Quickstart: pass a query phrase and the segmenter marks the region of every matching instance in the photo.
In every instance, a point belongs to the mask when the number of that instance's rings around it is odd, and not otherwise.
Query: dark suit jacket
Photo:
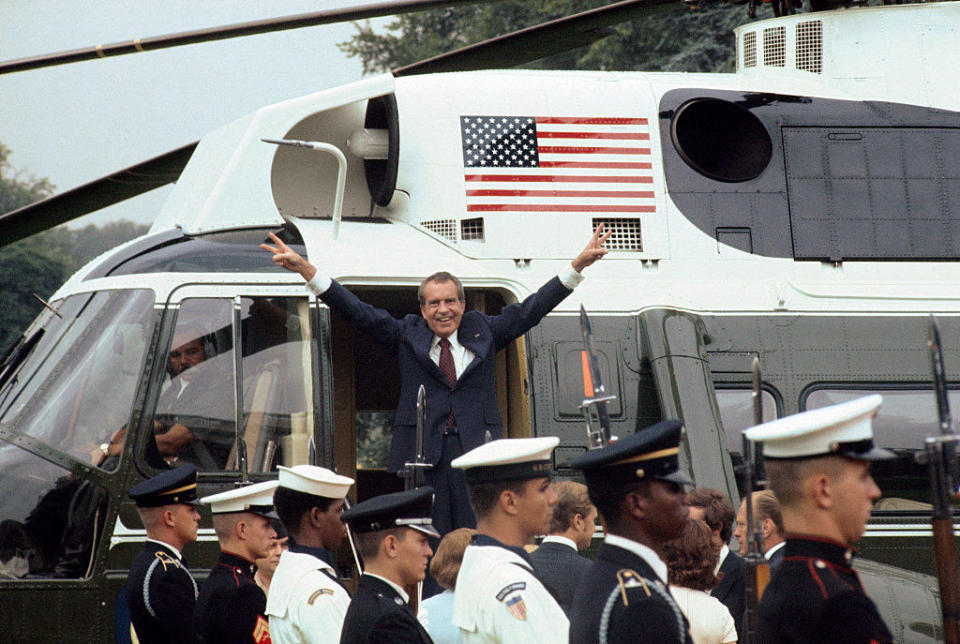
[[[438,366],[428,357],[434,334],[420,315],[407,315],[402,319],[396,319],[387,312],[363,302],[335,281],[320,297],[334,311],[343,316],[350,325],[366,333],[398,359],[401,378],[401,388],[387,470],[400,471],[405,462],[415,460],[416,402],[418,386],[423,383],[426,393],[426,414],[424,444],[426,461],[435,465],[440,460],[442,448],[442,431],[452,406],[464,453],[483,444],[487,430],[493,439],[502,438],[502,426],[494,389],[494,355],[501,349],[534,326],[571,292],[555,277],[522,302],[509,305],[496,317],[473,311],[464,312],[458,332],[458,341],[475,355],[451,390]]]
[[[420,624],[411,608],[393,588],[379,579],[366,575],[362,575],[345,617],[339,641],[343,644],[432,644],[431,638]]]
[[[197,641],[193,629],[193,617],[198,589],[195,581],[185,565],[170,548],[155,542],[147,542],[135,558],[130,570],[125,595],[130,612],[131,620],[141,644],[169,643],[190,644]]]
[[[738,634],[742,632],[742,624],[746,601],[745,596],[745,563],[743,557],[731,550],[726,557],[719,571],[720,580],[716,586],[712,589],[710,594],[726,606],[735,622]]]
[[[642,558],[630,551],[605,543],[600,548],[597,558],[577,588],[569,616],[570,621],[569,642],[579,644],[598,643],[601,619],[608,601],[613,602],[608,621],[607,642],[616,643],[676,644],[681,642],[692,643],[686,619],[672,598],[665,584]]]
[[[775,551],[768,560],[771,576],[772,576],[782,562],[784,550],[785,546]]]
[[[553,596],[566,614],[569,616],[575,590],[586,573],[592,565],[593,561],[578,554],[576,550],[568,545],[552,542],[548,542],[540,545],[529,557],[534,567],[534,571],[536,576]]]

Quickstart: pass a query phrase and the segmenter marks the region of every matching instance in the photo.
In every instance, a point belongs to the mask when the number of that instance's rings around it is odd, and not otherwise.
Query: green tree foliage
[[[617,25],[615,34],[588,47],[569,51],[526,66],[547,69],[576,69],[712,72],[733,71],[735,50],[733,28],[747,20],[745,6],[711,2],[695,10],[686,9],[679,0],[674,4],[664,5],[660,11],[642,19]],[[357,32],[351,40],[338,45],[345,53],[362,61],[365,73],[382,72],[464,46],[567,15],[608,4],[609,0],[503,0],[403,15],[388,24],[386,32],[376,33],[369,22],[356,24]]]
[[[92,258],[124,241],[131,239],[146,232],[147,226],[119,220],[99,228],[92,225],[76,230],[63,226],[37,234],[0,249],[0,353],[14,342],[43,307],[35,295],[48,299],[69,276]],[[0,213],[6,213],[51,195],[55,187],[46,179],[39,179],[21,172],[14,171],[9,162],[10,149],[0,144]]]

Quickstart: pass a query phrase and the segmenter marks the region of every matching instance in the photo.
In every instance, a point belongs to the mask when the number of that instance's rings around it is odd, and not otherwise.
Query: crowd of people
[[[749,428],[747,439],[761,443],[770,487],[742,500],[738,513],[723,491],[696,487],[680,465],[683,424],[668,419],[575,457],[569,463],[585,483],[552,480],[557,437],[504,439],[492,382],[495,352],[535,325],[584,278],[580,272],[606,254],[602,224],[576,259],[531,296],[493,316],[466,310],[463,285],[450,273],[431,274],[418,289],[421,314],[398,320],[367,304],[329,278],[272,234],[267,249],[276,263],[303,276],[309,289],[349,323],[395,354],[401,373],[401,393],[390,456],[393,471],[414,460],[418,442],[428,466],[425,487],[369,498],[347,509],[353,480],[314,465],[279,466],[277,479],[234,488],[199,500],[193,464],[166,471],[131,488],[149,539],[131,568],[125,596],[138,642],[188,642],[497,643],[733,643],[749,633],[752,642],[892,642],[892,637],[851,567],[852,552],[880,492],[870,475],[870,462],[892,456],[873,445],[871,421],[882,400],[875,395]],[[197,538],[199,503],[208,504],[221,553],[208,577],[199,585],[182,558],[183,547]],[[759,535],[773,574],[757,607],[747,594],[747,533]],[[355,586],[340,577],[334,554],[347,535],[359,576]],[[426,382],[426,422],[414,427],[413,390]],[[747,502],[756,524],[747,525]]]

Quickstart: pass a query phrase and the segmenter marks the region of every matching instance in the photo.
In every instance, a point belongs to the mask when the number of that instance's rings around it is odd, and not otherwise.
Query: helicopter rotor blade
[[[679,3],[674,0],[625,0],[619,2],[533,26],[404,66],[393,71],[394,76],[445,72],[511,68],[587,45],[613,34],[609,26],[661,12],[675,9]]]
[[[0,247],[106,207],[176,181],[198,143],[194,142],[72,189],[4,214],[0,215]]]
[[[72,50],[0,62],[0,75],[76,62],[176,47],[184,45],[228,39],[286,30],[409,13],[447,6],[476,3],[480,0],[393,0],[362,5],[346,9],[335,9],[246,22],[219,27],[200,29]]]

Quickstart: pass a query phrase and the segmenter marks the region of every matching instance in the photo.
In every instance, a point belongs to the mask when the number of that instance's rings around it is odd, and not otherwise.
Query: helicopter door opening
[[[278,464],[291,465],[307,462],[308,440],[314,429],[315,399],[312,335],[308,300],[299,289],[297,298],[272,294],[226,295],[222,286],[180,288],[177,293],[182,299],[170,308],[178,309],[166,350],[167,358],[152,423],[153,435],[143,439],[140,449],[142,462],[154,469],[187,462],[195,464],[201,472],[246,471],[252,474],[275,471]],[[237,418],[244,450],[238,450]]]
[[[355,479],[357,499],[362,500],[380,494],[403,490],[403,480],[386,468],[400,386],[399,371],[395,358],[349,325],[337,314],[330,313],[333,381],[335,453],[336,470]],[[496,355],[495,384],[499,410],[506,435],[510,437],[530,436],[530,414],[525,340],[521,337]],[[365,302],[388,311],[396,318],[409,314],[420,315],[415,287],[352,289]],[[491,315],[497,314],[514,297],[495,289],[466,288],[467,310],[478,310]]]

